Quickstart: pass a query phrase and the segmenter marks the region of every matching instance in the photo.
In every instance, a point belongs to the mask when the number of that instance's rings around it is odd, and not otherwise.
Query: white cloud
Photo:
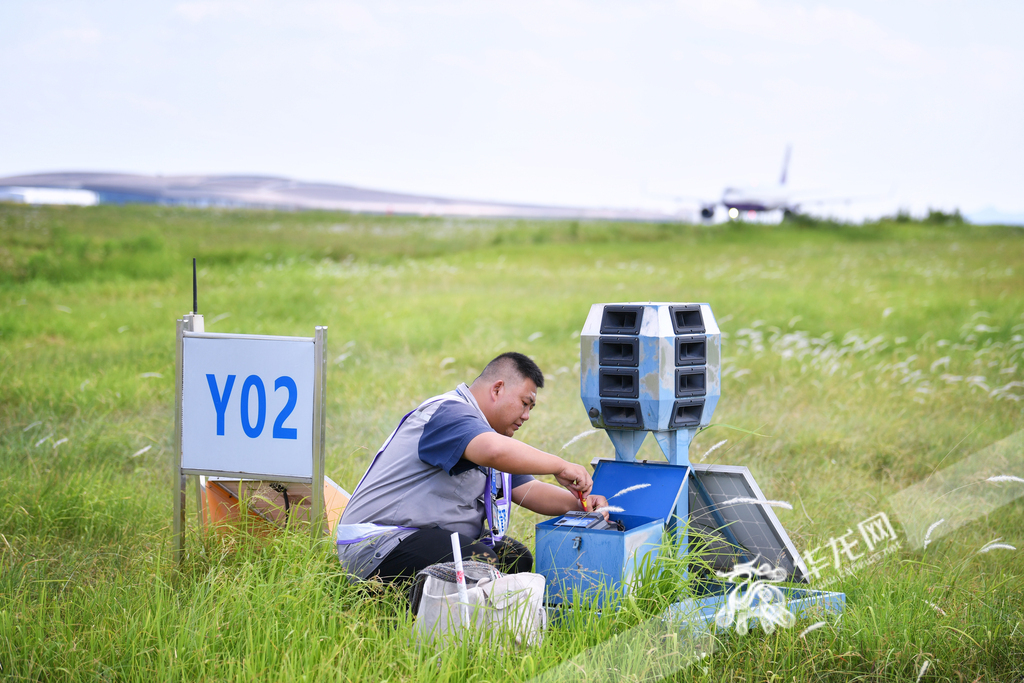
[[[308,28],[339,30],[349,33],[377,33],[383,31],[383,27],[374,17],[373,13],[362,3],[351,1],[320,1],[312,0],[283,3],[264,0],[191,0],[174,5],[173,12],[191,22],[196,23],[221,20],[256,22],[265,26],[300,26]]]
[[[831,47],[840,46],[860,52],[880,54],[890,60],[909,66],[922,66],[929,55],[921,46],[913,41],[894,35],[871,19],[848,9],[818,4],[811,7],[791,2],[764,2],[760,0],[703,0],[696,3],[686,3],[682,5],[685,11],[709,28],[741,33],[777,43],[810,47],[826,45]]]
[[[100,43],[102,39],[102,33],[96,28],[92,26],[81,26],[77,27],[57,29],[56,35],[61,42],[74,42],[82,45],[91,46]]]

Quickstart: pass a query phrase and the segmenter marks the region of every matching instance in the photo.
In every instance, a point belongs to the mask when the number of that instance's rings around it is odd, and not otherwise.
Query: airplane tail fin
[[[781,185],[785,185],[787,177],[788,168],[791,152],[792,146],[791,144],[786,147],[779,184]]]

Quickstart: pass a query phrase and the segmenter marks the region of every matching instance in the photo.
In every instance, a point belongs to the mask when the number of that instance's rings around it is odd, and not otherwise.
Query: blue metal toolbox
[[[665,530],[674,530],[678,518],[686,519],[687,477],[689,469],[664,462],[650,463],[603,460],[596,464],[593,493],[610,499],[609,504],[624,510],[610,515],[611,521],[622,521],[626,531],[592,529],[558,525],[560,517],[536,524],[536,551],[537,572],[545,576],[547,587],[546,599],[549,604],[558,604],[579,599],[601,603],[628,589],[633,576],[645,562],[654,563]]]

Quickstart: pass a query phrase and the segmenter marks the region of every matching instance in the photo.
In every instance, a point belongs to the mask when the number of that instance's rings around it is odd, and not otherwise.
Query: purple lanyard
[[[502,540],[508,527],[511,509],[511,475],[488,467],[484,494],[486,514],[491,538],[480,541],[493,547]]]

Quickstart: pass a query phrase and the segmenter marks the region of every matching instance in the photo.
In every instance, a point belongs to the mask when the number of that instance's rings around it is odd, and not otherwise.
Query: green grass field
[[[700,226],[430,219],[141,207],[46,208],[0,205],[0,674],[11,680],[262,680],[525,681],[549,671],[573,680],[650,680],[678,669],[671,680],[843,680],[1024,680],[1024,504],[1020,499],[916,551],[906,547],[829,585],[848,596],[843,618],[799,637],[808,625],[723,638],[713,654],[690,666],[656,667],[665,638],[642,651],[622,640],[679,596],[672,569],[624,600],[619,611],[579,609],[550,628],[543,645],[529,650],[415,647],[401,594],[375,585],[350,585],[339,568],[330,538],[313,551],[301,530],[262,540],[242,531],[223,539],[190,532],[188,557],[179,574],[169,563],[175,319],[191,307],[190,257],[199,258],[200,304],[208,331],[312,336],[314,325],[329,325],[327,474],[350,490],[400,416],[425,398],[471,378],[498,352],[519,349],[538,360],[549,381],[521,439],[552,452],[591,427],[578,397],[579,332],[591,303],[646,300],[710,302],[723,329],[723,394],[713,421],[760,433],[761,437],[719,426],[698,434],[690,451],[694,461],[725,439],[705,461],[749,466],[766,496],[794,504],[776,512],[801,551],[819,547],[877,512],[889,512],[887,496],[1022,429],[1024,417],[1024,230],[884,221],[857,227],[820,223]],[[560,453],[580,463],[613,455],[609,440],[598,433],[581,439]],[[578,666],[604,642],[618,673]],[[536,516],[521,510],[513,518],[513,534],[532,545]],[[976,552],[995,537],[1022,549]],[[642,457],[662,457],[650,438]]]

